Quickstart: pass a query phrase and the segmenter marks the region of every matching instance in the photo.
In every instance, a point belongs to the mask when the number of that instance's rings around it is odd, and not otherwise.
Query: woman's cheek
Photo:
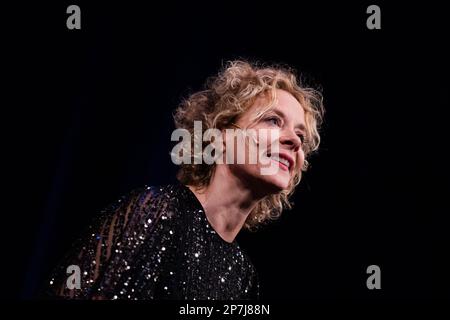
[[[303,166],[305,158],[304,151],[300,149],[297,156],[298,166],[297,165],[298,170],[301,170]]]

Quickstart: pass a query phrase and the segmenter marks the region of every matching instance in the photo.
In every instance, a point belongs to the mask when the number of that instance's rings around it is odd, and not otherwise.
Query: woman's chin
[[[289,188],[291,176],[289,171],[285,171],[279,170],[278,172],[271,174],[261,174],[262,171],[260,167],[252,167],[251,170],[244,170],[234,171],[235,175],[240,177],[242,180],[247,182],[249,188],[256,190],[261,194],[269,195],[278,193]]]
[[[263,176],[264,184],[270,192],[268,193],[273,194],[278,193],[289,188],[289,178],[275,174],[277,175],[269,176]]]

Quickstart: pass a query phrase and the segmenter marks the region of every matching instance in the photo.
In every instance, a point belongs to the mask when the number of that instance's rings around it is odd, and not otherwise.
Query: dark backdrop
[[[272,299],[337,298],[369,299],[439,298],[448,297],[448,226],[444,220],[449,211],[444,205],[449,189],[446,150],[448,143],[446,112],[448,105],[448,27],[442,6],[429,2],[419,5],[406,2],[395,5],[378,2],[382,13],[382,30],[366,29],[366,7],[373,2],[357,3],[302,1],[287,3],[240,2],[178,3],[167,1],[157,4],[124,2],[96,4],[64,1],[56,4],[22,4],[4,12],[7,20],[8,59],[3,60],[9,72],[5,90],[13,99],[5,100],[3,121],[11,166],[5,167],[7,193],[3,231],[3,295],[7,298],[32,298],[44,277],[96,213],[123,194],[140,185],[172,183],[177,169],[170,161],[172,113],[182,97],[201,88],[207,76],[214,75],[226,61],[238,58],[287,64],[298,70],[309,84],[322,87],[326,114],[321,151],[311,159],[312,165],[294,197],[295,208],[284,213],[281,219],[258,233],[240,235],[241,244],[249,253],[260,274],[263,297]],[[66,29],[66,7],[71,4],[81,5],[82,30]],[[372,264],[381,266],[382,289],[371,291],[366,288],[366,267]]]

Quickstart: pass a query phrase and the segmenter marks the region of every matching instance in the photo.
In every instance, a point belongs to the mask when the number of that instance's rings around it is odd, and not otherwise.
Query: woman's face
[[[229,164],[229,168],[233,175],[238,177],[253,190],[261,194],[272,194],[288,188],[291,180],[295,174],[303,165],[304,159],[303,142],[306,135],[304,110],[300,103],[287,91],[277,89],[277,98],[273,107],[255,122],[255,120],[270,100],[266,97],[259,97],[255,102],[239,119],[236,124],[242,129],[253,129],[257,134],[257,152],[264,157],[258,157],[257,161],[251,164],[248,156],[249,152],[254,152],[255,149],[250,149],[249,144],[245,144],[246,160],[244,164]]]

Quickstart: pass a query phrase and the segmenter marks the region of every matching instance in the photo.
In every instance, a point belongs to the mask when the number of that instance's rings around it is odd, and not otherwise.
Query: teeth
[[[280,156],[273,155],[275,156],[271,156],[271,160],[272,159],[281,163],[285,165],[289,168],[290,166],[290,164],[288,160],[283,158],[278,157]]]
[[[280,157],[279,161],[284,164],[289,168],[289,161],[285,159],[281,158]]]

